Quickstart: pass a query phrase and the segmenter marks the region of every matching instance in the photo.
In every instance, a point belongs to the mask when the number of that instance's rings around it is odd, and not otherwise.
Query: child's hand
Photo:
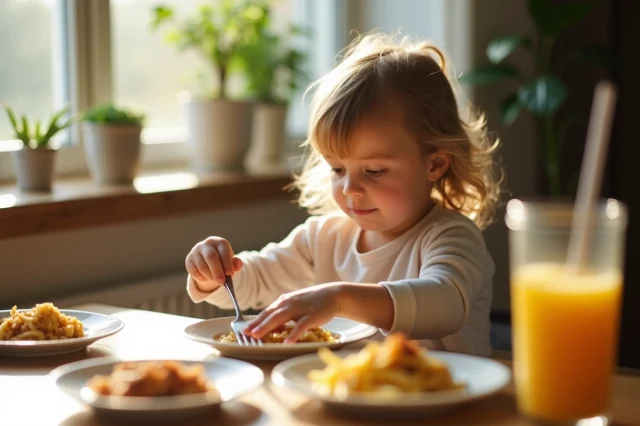
[[[185,263],[187,271],[196,282],[199,289],[205,292],[209,292],[214,290],[224,283],[225,275],[232,275],[243,267],[242,261],[238,258],[234,257],[234,253],[229,242],[225,239],[218,237],[210,237],[195,245],[186,258]]]
[[[310,328],[319,327],[338,315],[339,311],[338,297],[340,288],[339,283],[330,283],[288,293],[281,296],[275,302],[265,309],[254,319],[250,323],[245,330],[247,334],[260,339],[270,332],[279,328],[292,319],[297,323],[284,343],[294,343]]]

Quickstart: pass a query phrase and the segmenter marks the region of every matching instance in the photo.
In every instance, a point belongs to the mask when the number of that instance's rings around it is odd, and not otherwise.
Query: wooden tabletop
[[[122,357],[175,358],[202,359],[218,356],[214,348],[188,340],[183,334],[183,329],[198,319],[102,305],[85,305],[74,308],[113,315],[124,321],[126,325],[121,332],[92,344],[86,351],[54,357],[22,358],[0,357],[0,424],[27,426],[127,426],[122,421],[115,422],[98,417],[78,402],[57,390],[47,374],[55,367],[78,360],[109,355]],[[286,390],[279,389],[269,382],[268,377],[275,363],[258,363],[265,373],[267,384],[238,401],[224,404],[221,411],[188,423],[180,422],[180,426],[248,426],[252,425],[303,426],[320,425],[343,426],[356,426],[393,424],[402,426],[417,425],[531,425],[527,420],[517,414],[512,386],[494,396],[458,407],[437,417],[415,420],[366,419],[330,413],[318,402]],[[614,382],[614,400],[613,407],[614,425],[640,425],[640,377],[631,375],[616,375]]]

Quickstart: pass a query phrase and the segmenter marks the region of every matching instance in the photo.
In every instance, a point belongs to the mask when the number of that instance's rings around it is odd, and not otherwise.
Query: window
[[[177,99],[178,93],[183,90],[196,90],[202,81],[208,78],[207,64],[192,51],[180,53],[172,46],[165,43],[161,33],[151,34],[149,23],[153,7],[158,4],[159,0],[111,0],[111,33],[113,84],[113,96],[117,104],[130,106],[147,114],[146,127],[155,130],[156,139],[146,134],[145,142],[158,142],[158,136],[163,134],[180,135],[180,128],[186,126]],[[180,14],[190,13],[203,1],[199,0],[166,0],[161,3],[175,7]]]
[[[0,102],[10,104],[17,113],[27,113],[31,117],[45,118],[50,115],[53,104],[62,104],[67,97],[59,88],[65,86],[62,73],[53,68],[57,65],[53,58],[61,53],[61,35],[54,32],[55,25],[54,18],[59,15],[59,4],[53,0],[3,0],[0,5]],[[0,113],[0,141],[5,141],[13,138],[13,132],[4,110]],[[5,143],[0,147],[4,150],[20,146],[15,143]]]
[[[196,89],[208,66],[191,52],[179,53],[174,47],[165,44],[160,33],[153,33],[150,28],[151,10],[156,4],[163,3],[178,6],[178,13],[183,14],[208,0],[1,0],[0,8],[0,103],[8,103],[18,111],[32,117],[47,120],[54,110],[69,102],[75,114],[93,105],[109,101],[144,112],[148,116],[143,136],[145,147],[142,152],[143,167],[173,164],[186,164],[187,150],[187,131],[177,98],[179,91]],[[344,18],[344,0],[274,0],[276,20],[292,19],[300,24],[311,27],[314,35],[308,42],[310,78],[317,78],[332,65],[334,56],[345,41],[339,38],[339,17]],[[80,133],[76,127],[70,137],[60,141],[63,147],[58,154],[56,173],[87,172]],[[13,179],[13,166],[8,152],[21,146],[15,141],[11,141],[12,133],[5,112],[0,110],[0,179]],[[291,134],[302,135],[306,128],[306,113],[299,95],[292,103],[289,122]]]

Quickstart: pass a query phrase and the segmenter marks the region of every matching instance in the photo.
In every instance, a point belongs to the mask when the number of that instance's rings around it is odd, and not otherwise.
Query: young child
[[[397,43],[388,35],[368,35],[351,45],[342,61],[315,84],[307,145],[311,149],[306,165],[294,183],[300,192],[298,203],[313,215],[279,243],[271,243],[258,252],[243,252],[235,255],[228,240],[213,236],[195,245],[186,259],[188,293],[195,303],[205,301],[225,309],[233,308],[228,293],[220,288],[226,275],[233,275],[240,308],[264,309],[245,331],[258,339],[292,319],[297,323],[288,341],[294,341],[309,328],[321,326],[336,315],[376,326],[384,333],[400,331],[415,339],[424,339],[427,347],[488,356],[492,352],[489,341],[493,267],[480,230],[490,222],[499,191],[493,155],[497,144],[488,137],[483,118],[464,120],[459,112],[442,51],[428,43],[411,44],[405,39]]]

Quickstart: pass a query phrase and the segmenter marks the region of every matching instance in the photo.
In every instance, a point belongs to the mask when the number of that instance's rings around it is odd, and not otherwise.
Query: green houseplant
[[[82,115],[85,156],[89,170],[94,182],[101,185],[126,184],[131,184],[139,169],[141,145],[141,133],[145,116],[128,109],[108,103],[91,108]]]
[[[166,5],[158,5],[153,10],[152,29],[167,28],[164,39],[181,51],[188,50],[197,52],[213,72],[218,90],[211,96],[202,97],[192,96],[182,100],[186,111],[191,143],[191,163],[196,172],[226,169],[242,169],[250,144],[252,103],[245,101],[231,98],[229,88],[229,77],[235,72],[239,73],[241,59],[240,54],[243,46],[253,43],[262,32],[267,23],[270,10],[268,0],[221,0],[208,4],[203,4],[192,14],[182,19],[178,17],[174,8]]]
[[[281,161],[284,142],[286,138],[286,121],[289,103],[296,92],[304,83],[307,78],[305,67],[306,54],[300,49],[296,48],[296,40],[308,34],[303,28],[292,25],[282,31],[277,32],[267,27],[254,43],[244,46],[241,52],[243,70],[246,77],[248,94],[257,101],[253,114],[251,151],[249,155],[250,161],[258,166],[278,165]]]
[[[292,24],[284,31],[278,32],[266,27],[255,41],[242,47],[240,51],[242,60],[241,64],[247,81],[247,91],[251,97],[262,103],[271,104],[289,104],[293,94],[306,82],[307,75],[304,67],[306,56],[302,49],[296,48],[297,39],[307,35],[307,31],[303,28]]]
[[[67,128],[73,123],[74,119],[70,118],[64,121],[63,117],[69,113],[68,105],[54,113],[45,129],[39,120],[35,119],[32,126],[30,120],[24,115],[18,117],[10,106],[5,105],[5,109],[16,137],[22,142],[22,149],[13,152],[14,163],[18,188],[23,192],[36,191],[50,191],[52,186],[53,174],[56,151],[52,143],[52,138],[61,131]]]
[[[477,85],[490,85],[500,83],[508,80],[517,82],[517,88],[500,102],[499,106],[502,122],[508,126],[523,112],[531,114],[535,118],[550,196],[563,196],[573,191],[577,171],[562,170],[563,145],[568,131],[573,124],[586,124],[586,117],[579,113],[565,115],[560,119],[557,113],[565,104],[570,93],[562,77],[563,71],[569,62],[575,60],[602,67],[612,67],[615,63],[615,55],[607,47],[596,45],[586,45],[577,47],[566,54],[554,56],[554,47],[559,36],[565,31],[583,20],[592,11],[592,4],[586,1],[556,2],[549,0],[528,0],[528,10],[536,28],[535,37],[530,37],[519,34],[512,34],[496,37],[488,43],[486,50],[488,62],[478,68],[460,76],[459,80],[462,84]],[[518,49],[524,49],[530,56],[533,69],[519,70],[506,62],[509,56]]]
[[[145,115],[126,108],[116,106],[110,103],[108,104],[100,105],[89,109],[82,114],[82,120],[91,123],[108,125],[110,124],[114,125],[133,126],[141,127],[145,119]]]

